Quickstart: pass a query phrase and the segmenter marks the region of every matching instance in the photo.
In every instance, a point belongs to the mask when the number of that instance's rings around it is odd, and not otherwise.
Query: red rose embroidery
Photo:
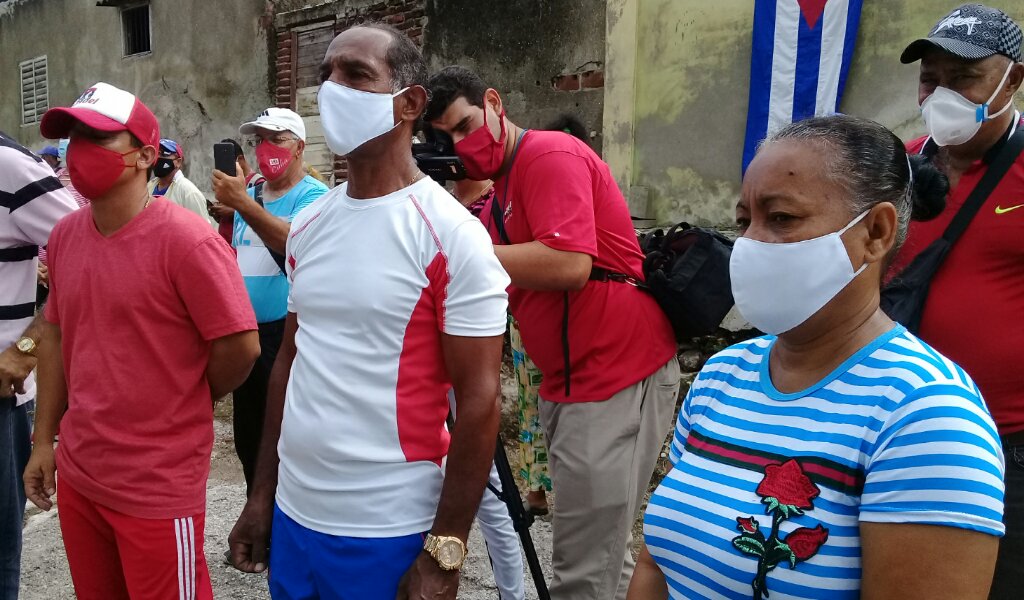
[[[795,530],[791,533],[783,540],[790,548],[799,561],[805,561],[815,555],[828,538],[829,531],[818,524],[814,529],[810,528],[802,527]]]
[[[752,517],[744,518],[737,517],[737,521],[739,530],[745,533],[754,533],[758,531],[759,527],[758,521]]]
[[[766,506],[766,513],[772,517],[771,529],[762,531],[759,522],[753,517],[736,517],[737,529],[742,533],[731,540],[734,548],[743,554],[757,558],[757,571],[752,582],[753,596],[755,600],[768,597],[768,576],[779,564],[788,562],[791,569],[795,569],[798,563],[808,560],[817,554],[828,538],[829,530],[818,524],[813,528],[799,527],[784,538],[780,540],[780,526],[784,521],[804,514],[804,510],[813,510],[813,500],[819,496],[820,490],[804,472],[800,464],[793,458],[781,464],[770,464],[765,467],[765,474],[756,491]]]
[[[808,509],[813,508],[812,500],[820,494],[820,489],[805,475],[797,460],[790,459],[781,465],[773,464],[766,466],[764,478],[755,492],[764,498],[775,498],[779,504],[788,505],[801,509]]]

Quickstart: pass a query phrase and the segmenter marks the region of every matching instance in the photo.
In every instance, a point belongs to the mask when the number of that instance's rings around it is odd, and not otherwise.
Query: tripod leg
[[[533,516],[526,511],[515,482],[514,476],[504,448],[503,441],[499,434],[495,456],[495,463],[502,489],[500,494],[491,488],[506,504],[515,529],[520,537],[531,575],[540,600],[551,600],[540,562],[530,532],[530,527],[533,522]]]

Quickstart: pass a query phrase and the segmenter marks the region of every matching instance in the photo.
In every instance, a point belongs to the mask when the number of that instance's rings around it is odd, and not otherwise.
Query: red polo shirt
[[[1024,430],[1024,369],[1020,365],[1024,339],[1024,158],[1023,154],[1016,161],[967,228],[932,281],[918,336],[959,364],[976,381],[1002,436]],[[985,173],[994,154],[995,148],[983,160],[975,162],[961,177],[956,187],[950,191],[945,211],[933,221],[911,224],[909,238],[893,265],[892,274],[902,270],[915,256],[941,235]],[[937,148],[924,137],[907,144],[908,152],[933,154]],[[1024,119],[1017,126],[1024,126]]]
[[[569,310],[567,340],[562,339],[566,292],[509,288],[510,311],[518,321],[525,349],[543,374],[540,397],[553,402],[600,402],[651,375],[675,355],[676,345],[669,321],[650,295],[624,283],[589,281],[583,290],[568,293]],[[499,202],[504,212],[504,226],[511,244],[538,241],[553,249],[589,254],[596,266],[642,279],[642,255],[625,201],[606,164],[583,142],[562,132],[530,131],[523,138],[509,173],[495,182],[493,198],[480,215],[495,243],[503,243],[491,218],[492,202]],[[565,356],[565,343],[569,351],[568,365]],[[566,394],[567,371],[570,385]]]

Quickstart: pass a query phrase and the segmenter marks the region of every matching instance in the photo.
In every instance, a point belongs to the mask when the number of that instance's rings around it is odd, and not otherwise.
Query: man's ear
[[[488,88],[484,95],[485,109],[489,104],[496,115],[502,115],[503,109],[503,102],[498,92],[492,88]]]
[[[1007,79],[1007,89],[1012,102],[1012,97],[1019,91],[1020,91],[1024,82],[1024,63],[1015,63],[1011,69],[1010,73]]]
[[[300,157],[304,151],[307,142],[300,140],[299,139],[296,145],[297,150],[296,154],[296,158]]]
[[[399,108],[399,119],[405,121],[416,121],[425,111],[428,99],[428,94],[426,88],[420,85],[412,85],[402,95],[403,103]]]
[[[154,166],[159,155],[157,150],[154,146],[146,145],[139,150],[136,161],[136,167],[141,170],[146,170]]]

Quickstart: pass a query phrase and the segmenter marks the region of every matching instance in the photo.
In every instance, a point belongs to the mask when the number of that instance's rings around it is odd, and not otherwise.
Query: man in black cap
[[[961,365],[979,386],[999,430],[1006,459],[1004,524],[1007,532],[1001,543],[990,599],[1019,598],[1024,575],[1024,381],[1019,364],[1024,332],[1020,319],[1024,311],[1024,245],[1020,244],[1024,225],[1024,154],[1019,156],[982,205],[932,280],[919,331],[920,337]],[[929,35],[910,44],[900,58],[905,65],[920,60],[919,100],[929,135],[908,143],[908,151],[929,156],[951,182],[946,210],[933,221],[911,224],[909,239],[894,264],[893,273],[901,271],[923,250],[940,237],[1012,135],[1024,135],[1024,121],[1012,102],[1024,79],[1021,29],[1005,12],[970,3],[957,8],[938,22]],[[998,474],[993,473],[993,481],[978,485],[999,485]]]

